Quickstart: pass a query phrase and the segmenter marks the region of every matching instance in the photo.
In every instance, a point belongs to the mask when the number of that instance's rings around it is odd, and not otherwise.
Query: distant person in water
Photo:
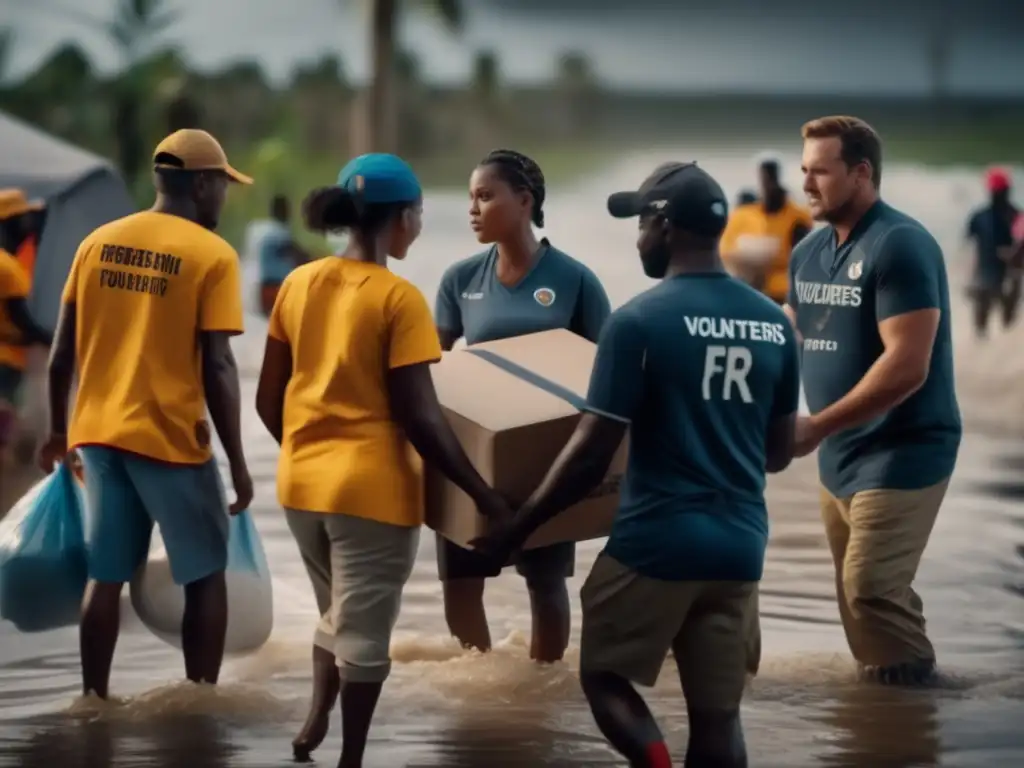
[[[781,180],[782,169],[780,160],[773,157],[763,157],[758,164],[759,195],[757,199],[734,209],[721,242],[722,256],[731,272],[756,288],[780,305],[784,303],[788,288],[788,269],[790,256],[794,247],[812,230],[812,220],[807,209],[793,200]]]
[[[986,205],[972,212],[967,223],[966,236],[975,249],[974,264],[970,293],[973,306],[974,327],[978,338],[986,338],[991,313],[994,308],[999,310],[1003,327],[1008,328],[1015,321],[1021,298],[1021,285],[1020,266],[1014,258],[1014,226],[1021,213],[1011,200],[1012,186],[1009,172],[1001,168],[993,168],[986,173],[985,182],[989,199]]]
[[[346,251],[297,268],[285,278],[271,313],[256,405],[259,416],[280,447],[277,494],[309,575],[321,618],[313,640],[313,695],[307,722],[293,742],[294,757],[305,761],[327,735],[332,711],[340,695],[342,714],[342,768],[361,767],[374,710],[391,668],[390,643],[405,586],[414,565],[424,513],[422,477],[412,449],[468,494],[484,516],[501,518],[510,514],[505,501],[482,480],[464,453],[438,403],[429,367],[443,355],[429,306],[416,286],[388,270],[388,258],[403,260],[421,232],[421,185],[410,167],[402,159],[385,153],[357,156],[339,172],[338,185],[310,192],[303,206],[307,226],[317,233],[349,232]]]
[[[435,316],[442,347],[448,351],[460,337],[472,344],[554,329],[566,329],[595,343],[610,311],[610,302],[598,278],[587,266],[535,235],[533,227],[543,227],[546,190],[543,173],[534,160],[518,152],[500,148],[483,158],[469,179],[469,223],[479,242],[488,246],[485,251],[452,265],[443,275],[436,299]],[[574,573],[575,543],[567,542],[518,552],[514,565],[524,578],[530,596],[532,616],[531,659],[549,662],[561,659],[568,645],[570,626],[570,604],[565,580]],[[484,580],[498,576],[504,566],[437,535],[438,567],[444,590],[445,613],[450,631],[463,645],[486,651],[492,646],[484,605]]]
[[[270,207],[270,229],[264,233],[257,246],[259,258],[260,276],[260,306],[264,317],[269,315],[281,285],[290,272],[298,266],[309,261],[309,256],[297,243],[290,228],[291,220],[291,207],[287,197],[275,194]]]
[[[50,473],[72,447],[82,460],[88,510],[89,576],[79,629],[84,693],[107,698],[112,659],[118,638],[123,586],[147,559],[154,522],[160,529],[175,583],[185,588],[181,634],[186,676],[192,682],[217,683],[223,657],[228,611],[225,572],[228,557],[229,509],[213,452],[208,412],[226,453],[236,497],[229,510],[233,515],[249,507],[254,493],[242,446],[238,373],[229,340],[243,332],[240,268],[237,252],[215,233],[230,183],[250,184],[251,180],[231,167],[219,143],[205,131],[185,130],[172,134],[156,148],[153,160],[157,197],[153,208],[106,224],[89,235],[78,248],[66,283],[49,366],[50,435],[40,451],[40,467]],[[68,409],[72,380],[78,374],[69,432]]]
[[[834,116],[811,121],[803,127],[803,185],[815,218],[826,223],[798,245],[791,263],[790,294],[786,308],[803,340],[802,379],[810,414],[797,420],[797,456],[818,452],[821,512],[834,563],[838,608],[850,649],[864,677],[887,684],[926,684],[936,675],[936,653],[927,634],[922,602],[912,585],[956,464],[962,428],[955,386],[948,280],[942,250],[932,235],[918,222],[881,200],[882,144],[873,128],[856,117]]]
[[[0,190],[0,484],[6,467],[9,445],[14,434],[21,391],[28,359],[27,350],[32,345],[50,346],[52,335],[36,322],[29,311],[28,300],[31,293],[31,276],[35,258],[35,239],[33,223],[44,207],[42,202],[29,200],[20,189]]]
[[[640,232],[637,246],[645,275],[661,282],[611,314],[601,334],[583,415],[561,456],[513,521],[475,542],[498,558],[522,545],[536,528],[590,493],[601,481],[628,428],[630,458],[612,531],[581,591],[580,681],[599,729],[634,768],[671,768],[671,759],[660,728],[634,685],[652,688],[670,651],[674,655],[690,721],[686,765],[695,768],[747,768],[740,714],[747,670],[747,633],[756,604],[752,596],[762,575],[768,538],[768,519],[764,496],[766,473],[782,471],[792,459],[799,394],[799,346],[782,309],[725,272],[716,248],[727,219],[727,202],[719,184],[694,163],[667,163],[657,168],[638,190],[609,197],[608,212],[619,218],[639,218]]]

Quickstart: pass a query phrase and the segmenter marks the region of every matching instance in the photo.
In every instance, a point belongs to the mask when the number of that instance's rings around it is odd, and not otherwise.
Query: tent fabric
[[[61,293],[78,245],[94,228],[133,212],[135,205],[122,178],[107,160],[66,143],[0,111],[0,188],[19,187],[31,198],[44,198],[48,206],[44,227],[38,247],[30,306],[33,316],[43,327],[53,330],[56,325]]]

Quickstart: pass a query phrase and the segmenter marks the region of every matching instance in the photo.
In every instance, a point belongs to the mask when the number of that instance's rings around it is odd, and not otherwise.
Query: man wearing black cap
[[[475,543],[500,558],[523,543],[533,530],[589,493],[602,479],[628,427],[630,431],[630,461],[613,530],[582,591],[581,681],[599,728],[633,766],[666,767],[672,765],[659,728],[633,684],[653,686],[669,650],[676,658],[690,719],[687,766],[747,766],[739,714],[747,667],[747,636],[757,583],[762,575],[768,528],[764,497],[765,473],[783,470],[792,458],[799,396],[798,350],[793,329],[780,308],[762,294],[726,274],[716,249],[727,218],[727,204],[720,186],[694,163],[661,165],[636,191],[611,195],[607,205],[613,217],[640,217],[638,249],[645,274],[662,282],[614,312],[606,323],[599,342],[585,410],[576,431],[550,472],[513,521]]]

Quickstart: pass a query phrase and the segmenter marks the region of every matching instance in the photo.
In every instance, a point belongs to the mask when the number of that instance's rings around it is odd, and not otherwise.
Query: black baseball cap
[[[646,213],[654,213],[664,216],[673,226],[690,233],[706,237],[718,237],[725,230],[728,214],[728,202],[723,190],[713,177],[694,163],[671,162],[659,166],[640,186],[636,192],[621,192],[610,195],[607,204],[609,213],[615,218],[631,218]]]

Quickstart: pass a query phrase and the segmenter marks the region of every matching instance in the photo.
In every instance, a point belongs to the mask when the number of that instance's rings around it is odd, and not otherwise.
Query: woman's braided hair
[[[538,164],[528,156],[510,149],[496,149],[491,152],[480,162],[480,166],[493,166],[500,177],[515,190],[529,192],[533,200],[531,217],[532,223],[541,229],[544,225],[543,204],[545,200],[545,181],[544,176]]]

